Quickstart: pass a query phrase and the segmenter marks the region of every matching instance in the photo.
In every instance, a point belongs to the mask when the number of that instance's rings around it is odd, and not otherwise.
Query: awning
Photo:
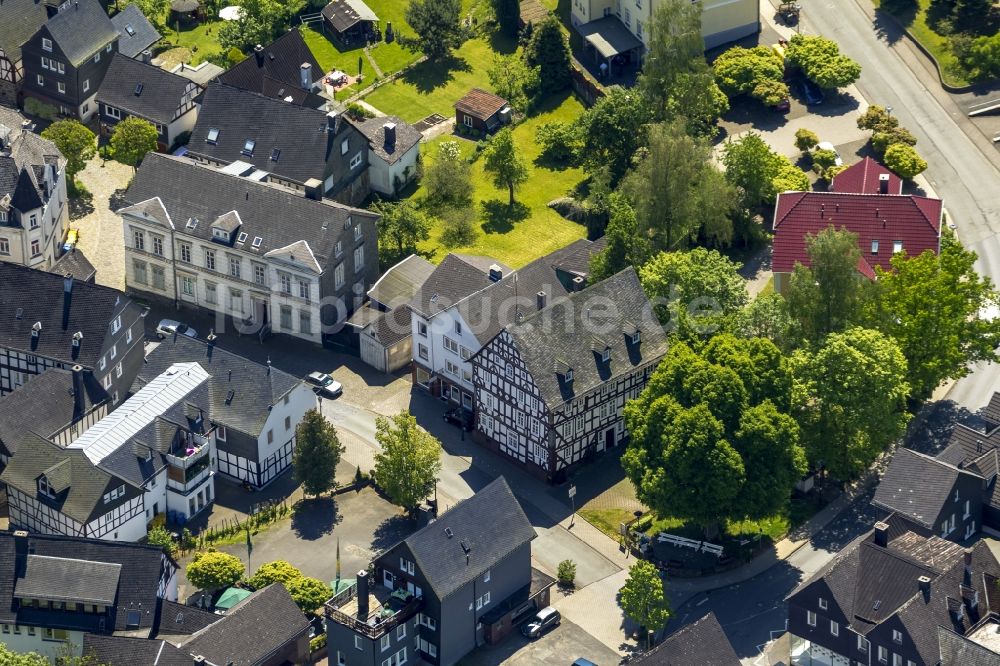
[[[609,58],[619,54],[625,53],[643,46],[642,42],[634,35],[615,17],[605,17],[576,27],[586,42],[595,48],[602,57]]]

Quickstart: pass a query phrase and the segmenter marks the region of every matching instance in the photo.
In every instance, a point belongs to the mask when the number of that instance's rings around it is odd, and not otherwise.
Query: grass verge
[[[922,46],[930,52],[938,62],[944,83],[955,87],[969,85],[970,81],[951,49],[951,44],[948,37],[934,31],[927,22],[927,15],[932,0],[914,0],[906,5],[878,0],[873,0],[874,7],[894,16]]]

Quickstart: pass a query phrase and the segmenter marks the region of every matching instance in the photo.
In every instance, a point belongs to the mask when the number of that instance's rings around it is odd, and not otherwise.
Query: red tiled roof
[[[859,271],[872,277],[875,265],[889,271],[895,241],[902,241],[902,249],[909,256],[916,256],[929,249],[937,253],[940,246],[940,227],[942,204],[941,200],[907,195],[888,195],[821,192],[786,192],[778,195],[775,214],[772,268],[774,272],[785,273],[792,271],[796,263],[809,264],[806,242],[807,234],[814,235],[831,226],[838,229],[845,228],[857,235],[862,258],[868,269],[864,270],[859,265]],[[873,253],[872,241],[878,241],[877,251]]]
[[[875,194],[879,193],[879,179],[881,174],[889,174],[888,194],[899,195],[902,191],[902,179],[886,167],[869,157],[865,157],[863,160],[849,167],[835,176],[831,184],[830,190],[842,193],[860,193]]]
[[[500,97],[479,88],[474,88],[455,103],[455,109],[484,121],[492,116],[508,105],[507,101]]]

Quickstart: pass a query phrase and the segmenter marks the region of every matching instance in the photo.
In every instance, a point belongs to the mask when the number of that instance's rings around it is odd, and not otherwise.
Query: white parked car
[[[335,398],[340,396],[343,390],[341,384],[335,380],[328,374],[316,371],[311,373],[306,377],[306,381],[315,386],[314,390],[318,395],[329,398]]]
[[[843,161],[839,153],[831,142],[824,141],[817,144],[816,148],[820,150],[825,150],[832,151],[835,155],[835,166],[843,166]]]
[[[197,331],[183,323],[174,320],[164,319],[158,323],[156,330],[157,337],[162,340],[169,336],[178,335],[183,335],[192,338],[197,338]]]

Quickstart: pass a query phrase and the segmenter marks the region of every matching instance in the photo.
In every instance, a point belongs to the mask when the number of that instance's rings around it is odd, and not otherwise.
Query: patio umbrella
[[[220,10],[218,15],[220,19],[227,21],[237,20],[243,15],[243,8],[239,6],[227,6]]]
[[[172,11],[185,14],[193,12],[197,10],[199,6],[198,0],[172,0],[171,5],[170,4]]]

